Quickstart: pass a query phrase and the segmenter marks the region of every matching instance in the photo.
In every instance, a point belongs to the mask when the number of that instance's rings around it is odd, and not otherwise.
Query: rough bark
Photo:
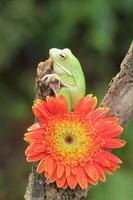
[[[124,59],[121,64],[120,68],[120,72],[112,79],[107,89],[107,91],[105,95],[101,104],[103,106],[108,106],[110,109],[110,115],[119,117],[120,119],[120,121],[123,126],[130,120],[133,115],[133,41]]]
[[[120,72],[113,78],[108,87],[104,98],[101,104],[103,106],[108,106],[110,107],[110,111],[109,115],[119,117],[120,119],[121,124],[124,125],[130,120],[133,115],[133,43],[132,43],[126,56],[121,64],[120,68]],[[25,196],[25,200],[84,200],[87,196],[87,190],[81,190],[79,186],[74,190],[70,190],[69,188],[65,190],[61,189],[58,189],[55,184],[51,184],[45,179],[43,175],[40,175],[36,173],[36,162],[33,167],[33,169],[29,177],[28,185],[27,188]],[[36,98],[46,99],[45,98],[48,94],[49,96],[54,95],[51,88],[52,87],[56,88],[57,84],[57,82],[53,80],[53,82],[43,82],[42,79],[44,75],[48,73],[52,73],[52,61],[53,60],[49,59],[44,62],[39,63],[37,70],[36,85]]]

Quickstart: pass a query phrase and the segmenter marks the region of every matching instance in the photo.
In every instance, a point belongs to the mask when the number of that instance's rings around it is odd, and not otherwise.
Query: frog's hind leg
[[[72,105],[70,91],[65,87],[61,88],[61,89],[59,93],[59,95],[61,95],[65,97],[68,105],[69,111],[73,110],[72,109]]]

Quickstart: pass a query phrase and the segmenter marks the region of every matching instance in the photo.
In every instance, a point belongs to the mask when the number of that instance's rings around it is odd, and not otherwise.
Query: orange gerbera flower
[[[37,168],[37,172],[40,173],[44,172],[45,177],[47,177],[50,183],[56,182],[57,187],[67,188],[68,185],[72,190],[79,184],[82,189],[87,189],[88,184],[95,185],[97,184],[98,180],[105,181],[105,172],[112,174],[119,166],[122,163],[120,159],[111,153],[109,149],[114,149],[122,147],[126,141],[116,138],[122,133],[123,129],[119,124],[118,118],[114,117],[108,117],[106,116],[109,110],[107,107],[94,109],[96,105],[97,101],[96,97],[92,97],[92,95],[87,95],[78,102],[73,112],[69,112],[66,100],[63,96],[57,98],[51,97],[47,97],[46,101],[41,100],[37,100],[33,107],[33,113],[38,120],[39,121],[28,129],[29,132],[25,134],[25,138],[24,139],[30,143],[25,152],[28,162],[40,161]]]

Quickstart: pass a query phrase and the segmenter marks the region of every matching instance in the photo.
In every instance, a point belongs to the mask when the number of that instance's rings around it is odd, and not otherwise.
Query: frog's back
[[[85,96],[85,81],[84,74],[82,70],[82,68],[78,60],[75,56],[71,55],[74,57],[70,59],[71,63],[70,62],[71,68],[71,72],[75,81],[76,85],[75,83],[75,87],[70,87],[71,96],[72,102],[72,108],[74,108],[78,101]]]
[[[71,71],[76,83],[77,87],[78,91],[79,89],[80,96],[84,96],[85,94],[85,89],[86,91],[85,84],[85,79],[83,71],[81,66],[77,58],[76,59],[75,55],[73,59],[71,59],[71,63],[72,69]]]

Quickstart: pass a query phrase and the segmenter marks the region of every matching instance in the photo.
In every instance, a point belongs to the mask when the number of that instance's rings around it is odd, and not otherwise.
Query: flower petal
[[[48,96],[46,99],[47,103],[47,105],[49,112],[53,114],[54,115],[56,115],[58,113],[59,109],[59,107],[57,99],[56,99],[52,97]]]
[[[46,148],[47,147],[43,144],[42,143],[39,147],[39,144],[38,147],[36,147],[34,151],[38,153],[45,152]]]
[[[74,175],[72,174],[71,173],[69,177],[67,177],[67,182],[70,188],[73,189],[77,186],[77,181]]]
[[[98,155],[98,159],[99,161],[98,162],[103,166],[108,167],[112,166],[111,165],[110,161],[108,160],[103,152],[103,151]]]
[[[53,114],[54,115],[55,115],[62,112],[63,113],[69,112],[68,111],[67,104],[66,100],[64,96],[60,96],[56,98],[55,98],[48,96],[46,100],[47,100],[47,106],[49,110],[49,112]]]
[[[47,120],[51,117],[51,113],[49,111],[47,107],[46,101],[41,101],[41,103],[35,103],[32,107],[33,112],[36,118],[40,120],[42,123],[46,123]]]
[[[122,134],[123,130],[124,129],[120,126],[113,124],[115,125],[110,124],[112,125],[108,124],[107,124],[103,126],[102,124],[102,126],[97,128],[98,133],[99,131],[100,136],[105,137],[116,137]]]
[[[69,177],[71,172],[70,167],[71,166],[66,165],[65,167],[66,177]]]
[[[101,181],[105,182],[106,181],[106,177],[104,172],[103,169],[99,164],[95,163],[96,169],[97,169],[98,177]]]
[[[38,130],[40,131],[29,132],[24,135],[24,140],[28,142],[39,143],[41,143],[43,139],[43,133],[44,135],[43,131],[45,130]]]
[[[78,183],[82,189],[87,189],[88,184],[87,186],[87,180],[84,169],[82,167],[78,166],[77,167],[77,171],[76,178]]]
[[[52,183],[56,181],[57,179],[57,171],[55,170],[53,174],[49,179],[49,182]],[[46,177],[47,177],[47,176],[46,175]]]
[[[124,146],[125,145],[125,141],[121,139],[108,139],[108,137],[105,141],[104,147],[107,148],[115,149],[116,148],[120,148]]]
[[[35,123],[26,130],[28,131],[33,131],[40,128],[42,126],[38,123],[39,122]]]
[[[44,168],[44,163],[45,159],[46,158],[42,159],[39,163],[37,167],[37,171],[38,173],[42,173],[45,169]]]
[[[77,167],[72,167],[71,170],[72,174],[75,175],[77,174]]]
[[[57,164],[51,155],[47,155],[46,159],[44,163],[45,171],[49,172],[48,173],[48,177],[51,177],[56,169],[57,165]]]
[[[68,112],[68,107],[67,102],[64,96],[59,96],[57,99],[59,106],[59,112],[66,113]]]
[[[114,163],[119,164],[123,163],[122,162],[119,158],[110,152],[108,151],[103,151],[104,156],[109,160]]]
[[[64,166],[62,164],[58,164],[57,167],[57,177],[60,178],[61,178],[62,174],[63,176],[64,170]]]
[[[94,109],[97,103],[97,98],[96,97],[92,97],[92,95],[88,95],[86,96],[80,100],[76,106],[74,111],[82,116],[86,115],[87,113]]]
[[[103,117],[105,118],[100,118],[99,120],[95,122],[95,127],[98,131],[102,131],[103,130],[107,127],[107,128],[113,126],[114,127],[115,126],[119,126],[119,122],[118,118],[114,117]]]
[[[47,154],[47,155],[44,161],[44,168],[46,172],[49,172],[49,168],[51,167],[51,155]]]
[[[66,181],[63,186],[64,191],[68,186],[68,185],[67,181]]]
[[[54,158],[49,168],[49,177],[51,177],[54,173],[56,171],[57,165],[56,160],[55,162]]]
[[[57,187],[61,188],[62,187],[63,187],[66,182],[66,179],[65,172],[61,177],[56,180]]]
[[[109,174],[112,175],[113,174],[113,170],[109,167],[106,167],[102,166],[103,171],[104,171]]]
[[[87,174],[86,172],[86,176],[88,183],[90,183],[92,185],[97,185],[98,181],[98,179],[96,180],[90,178]]]
[[[27,148],[25,151],[25,155],[32,155],[36,154],[34,150],[36,150],[34,149],[38,147],[38,144],[33,144],[31,143]]]
[[[106,116],[109,110],[109,108],[107,107],[101,108],[103,107],[96,109],[90,112],[86,115],[86,119],[90,119],[94,122],[93,123]]]
[[[27,161],[29,162],[33,162],[41,160],[46,154],[44,153],[39,153],[39,154],[32,156],[27,156]]]
[[[114,171],[116,171],[116,169],[120,167],[119,164],[113,163],[112,162],[110,167],[108,167],[102,166],[103,170],[107,173],[109,174],[113,174]]]
[[[86,166],[84,168],[88,176],[95,181],[99,178],[98,177],[97,171],[94,165],[92,164],[86,163]]]

